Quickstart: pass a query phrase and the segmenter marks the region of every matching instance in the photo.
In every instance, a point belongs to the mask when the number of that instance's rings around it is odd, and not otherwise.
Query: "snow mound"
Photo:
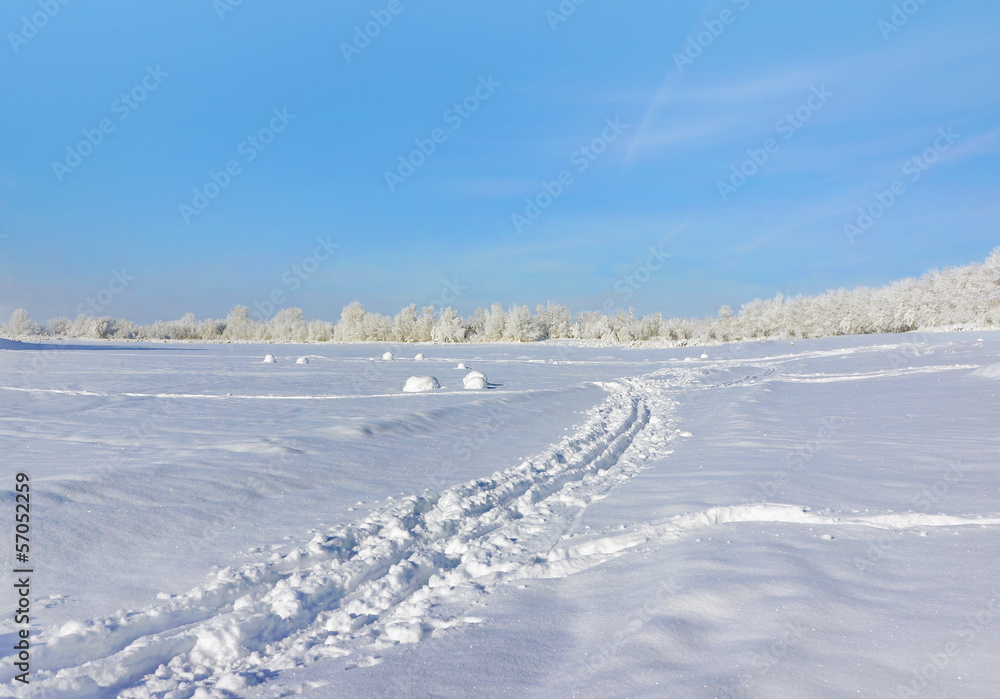
[[[299,357],[296,361],[297,364],[308,364],[309,362],[308,358],[306,357]]]
[[[420,361],[424,360],[424,358],[425,358],[423,353],[417,353],[414,358],[415,360]]]
[[[984,378],[996,379],[1000,379],[1000,363],[987,365],[982,367],[973,374]]]
[[[388,361],[393,359],[393,355],[392,352],[387,351],[382,355],[382,359]]]
[[[456,368],[460,370],[464,370],[468,368],[467,367],[464,363],[459,363]]]
[[[699,357],[702,359],[709,359],[709,355],[704,353]]]
[[[474,390],[479,390],[487,388],[487,383],[486,379],[480,376],[468,376],[463,381],[465,389]]]
[[[481,377],[484,381],[487,380],[486,375],[478,371],[474,370],[471,371],[465,376],[464,381],[467,381],[471,378],[476,377]]]
[[[266,354],[264,360],[262,360],[266,363],[275,363],[276,361],[275,357],[271,354]]]
[[[411,376],[406,382],[403,388],[403,392],[423,392],[438,389],[441,387],[438,379],[432,376]]]

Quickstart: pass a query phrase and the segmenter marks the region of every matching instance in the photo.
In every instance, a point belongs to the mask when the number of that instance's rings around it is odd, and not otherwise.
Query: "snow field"
[[[358,490],[339,504],[345,471],[307,509],[282,479],[283,499],[253,501],[205,539],[217,568],[208,580],[140,604],[116,605],[125,568],[102,565],[109,604],[95,614],[66,616],[57,605],[74,605],[78,590],[63,582],[66,599],[41,606],[35,697],[283,696],[458,696],[475,687],[486,696],[911,696],[991,696],[1000,655],[994,561],[1000,559],[1000,479],[996,438],[998,338],[956,335],[873,337],[718,347],[709,360],[685,360],[684,353],[552,347],[478,348],[473,363],[524,389],[469,392],[440,390],[404,399],[398,388],[412,369],[404,362],[370,363],[373,349],[336,348],[330,371],[305,372],[228,358],[242,373],[209,372],[182,353],[78,352],[80,364],[59,373],[73,353],[58,355],[45,373],[5,372],[0,397],[18,421],[0,425],[19,464],[44,447],[45,491],[59,497],[43,513],[50,526],[63,527],[57,513],[85,502],[87,510],[138,512],[158,529],[176,520],[167,472],[184,468],[198,491],[243,479],[239,466],[260,456],[293,471],[299,459],[316,458],[305,479],[316,483],[354,452],[372,452],[371,470],[358,474],[361,484],[395,478],[415,462],[429,465],[375,498]],[[116,437],[103,418],[109,407],[139,425],[156,416],[140,437],[152,446],[103,485],[83,472],[59,471],[58,449],[73,435],[71,458],[103,460],[90,446]],[[535,427],[541,448],[526,458],[508,450],[500,463],[485,439],[518,405],[542,407],[520,424]],[[306,514],[258,539],[259,553],[233,557],[224,533],[281,511]],[[574,396],[597,396],[604,395],[559,440],[547,414]],[[160,540],[168,565],[183,568],[189,539],[180,534]],[[152,480],[142,469],[145,459],[162,450],[170,459]],[[132,361],[136,377],[122,386],[108,369]],[[108,531],[80,540],[79,565]],[[230,494],[194,508],[193,516],[208,516]],[[1,355],[5,367],[16,366],[19,351]],[[74,582],[52,560],[46,568]],[[201,444],[225,444],[217,456]],[[68,523],[89,528],[78,513]],[[132,467],[140,488],[129,490]],[[173,367],[150,371],[150,361]]]

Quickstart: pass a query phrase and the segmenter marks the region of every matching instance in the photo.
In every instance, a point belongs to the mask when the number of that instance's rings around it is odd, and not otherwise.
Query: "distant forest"
[[[50,320],[43,326],[33,321],[27,311],[19,308],[0,332],[9,338],[83,338],[117,340],[194,340],[220,342],[528,342],[549,339],[599,340],[611,343],[658,341],[683,345],[763,339],[792,339],[842,335],[904,332],[925,329],[977,329],[1000,328],[1000,246],[983,263],[932,271],[917,279],[904,279],[879,288],[837,289],[818,295],[750,301],[736,312],[724,305],[713,318],[665,318],[659,313],[638,317],[625,309],[609,315],[597,310],[573,314],[565,306],[551,303],[537,306],[534,313],[527,306],[515,305],[505,309],[499,302],[464,318],[451,308],[408,306],[392,317],[367,311],[358,301],[345,306],[338,321],[306,320],[299,308],[285,308],[268,320],[255,320],[247,306],[235,306],[224,319],[197,320],[191,313],[178,320],[139,325],[123,319],[82,315],[73,320],[63,317]]]

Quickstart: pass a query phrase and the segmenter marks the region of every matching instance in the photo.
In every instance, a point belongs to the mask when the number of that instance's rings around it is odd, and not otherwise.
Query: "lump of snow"
[[[266,363],[275,363],[276,361],[275,357],[271,354],[266,354],[266,355],[263,361]]]
[[[424,360],[425,357],[424,357],[423,353],[417,353],[414,358],[415,360],[419,361]]]
[[[466,365],[463,363],[459,363],[456,368],[460,370],[463,370],[467,369]]]
[[[391,351],[387,351],[382,355],[382,359],[387,361],[393,359],[393,355]]]
[[[403,388],[403,392],[422,392],[439,389],[440,385],[438,379],[432,376],[411,376],[406,382]]]
[[[417,643],[424,637],[424,631],[420,623],[404,623],[397,622],[386,626],[384,633],[391,640],[401,644]]]
[[[79,621],[71,621],[64,624],[56,631],[55,636],[58,637],[83,634],[87,629],[84,623]]]
[[[465,389],[474,390],[478,390],[487,388],[487,382],[485,378],[480,376],[471,376],[465,378],[463,381]]]
[[[309,362],[308,358],[306,357],[299,357],[296,361],[297,364],[308,364]]]
[[[466,376],[464,380],[467,380],[474,377],[479,377],[487,381],[487,377],[481,372],[474,370],[469,372]]]
[[[709,357],[709,355],[704,353],[699,357],[702,359],[708,359]]]

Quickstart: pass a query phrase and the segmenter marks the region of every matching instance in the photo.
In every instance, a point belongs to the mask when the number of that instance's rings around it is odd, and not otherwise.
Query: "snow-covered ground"
[[[1000,661],[1000,333],[858,337],[666,350],[571,347],[566,345],[232,345],[67,343],[58,348],[0,341],[0,379],[3,491],[12,522],[15,471],[32,478],[33,649],[31,697],[383,696],[692,697],[995,696]],[[20,695],[9,656],[0,667],[0,695]],[[13,644],[13,614],[0,616],[0,647],[7,656]],[[434,376],[441,388],[403,392],[411,376]],[[474,369],[489,377],[485,390],[466,390],[462,380]],[[12,546],[0,547],[0,565],[12,570]],[[4,608],[14,609],[13,587],[4,584]]]

